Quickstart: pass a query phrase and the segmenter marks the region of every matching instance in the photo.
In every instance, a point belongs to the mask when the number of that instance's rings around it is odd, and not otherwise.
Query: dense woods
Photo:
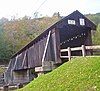
[[[55,14],[51,17],[46,16],[41,18],[37,18],[31,19],[31,17],[27,17],[27,16],[24,17],[19,19],[15,19],[9,20],[5,18],[0,19],[0,59],[9,59],[13,54],[19,50],[28,43],[36,37],[41,33],[47,28],[62,18],[60,17],[59,13],[53,13]],[[98,14],[87,14],[86,16],[91,20],[97,25],[97,30],[93,37],[93,43],[96,44],[100,44],[100,17],[100,13],[96,13]]]
[[[48,17],[48,16],[40,18],[37,18],[31,19],[31,17],[26,16],[20,19],[13,19],[9,21],[8,19],[4,18],[0,19],[0,59],[9,59],[13,54],[19,50],[28,43],[35,38],[47,28],[60,19],[60,17],[56,16],[59,14],[55,13],[52,17]]]
[[[95,34],[93,36],[93,44],[95,44],[100,45],[100,13],[95,13],[97,14],[87,14],[86,16],[97,25],[97,30]]]

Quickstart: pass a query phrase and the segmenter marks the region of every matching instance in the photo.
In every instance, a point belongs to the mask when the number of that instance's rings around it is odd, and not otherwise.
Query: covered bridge
[[[60,64],[62,64],[63,60],[60,58],[61,52],[60,54],[60,49],[61,49],[69,47],[75,47],[80,46],[84,44],[85,45],[92,45],[91,32],[96,30],[96,28],[95,24],[88,19],[82,14],[78,11],[74,11],[74,12],[67,16],[62,19],[50,27],[41,34],[27,45],[16,53],[17,54],[14,54],[10,60],[9,66],[5,73],[5,82],[8,84],[13,84],[29,82],[30,81],[36,77],[36,73],[44,71],[45,72],[50,71],[56,67]],[[81,53],[79,52],[74,52],[71,54],[77,55],[81,55]],[[66,54],[61,54],[64,55]]]

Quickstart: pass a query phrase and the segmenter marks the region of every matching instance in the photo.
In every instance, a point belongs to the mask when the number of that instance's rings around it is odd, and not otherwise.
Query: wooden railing
[[[79,57],[77,56],[72,56],[71,53],[73,51],[82,51],[82,56],[85,57],[86,55],[86,51],[89,50],[93,50],[91,51],[96,50],[100,50],[100,45],[92,46],[88,46],[82,45],[81,47],[77,47],[73,48],[68,47],[67,49],[61,49],[61,54],[63,52],[67,52],[68,54],[68,56],[59,56],[62,58],[68,58],[69,60],[73,57]],[[90,56],[89,55],[89,57],[90,57]]]

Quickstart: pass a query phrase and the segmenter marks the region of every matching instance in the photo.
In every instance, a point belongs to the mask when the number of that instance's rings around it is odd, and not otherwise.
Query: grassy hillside
[[[41,76],[36,79],[23,88],[17,91],[100,91],[100,57],[95,57],[93,58],[76,58],[71,61],[68,62],[63,64],[63,65],[51,72],[47,74]]]

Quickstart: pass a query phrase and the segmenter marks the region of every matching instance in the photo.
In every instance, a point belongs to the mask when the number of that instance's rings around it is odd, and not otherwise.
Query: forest
[[[62,18],[59,13],[54,13],[52,16],[52,17],[45,16],[41,18],[33,18],[26,16],[25,16],[22,18],[16,19],[14,18],[10,20],[6,18],[4,18],[4,17],[0,19],[0,60],[9,60],[11,56],[19,50],[24,46],[29,43],[29,42],[35,38],[46,29],[53,24],[58,21]],[[95,44],[99,45],[100,43],[100,17],[100,13],[95,13],[97,14],[86,14],[87,19],[88,18],[92,21],[97,25],[97,30],[93,36],[92,39],[93,37],[93,44]]]

